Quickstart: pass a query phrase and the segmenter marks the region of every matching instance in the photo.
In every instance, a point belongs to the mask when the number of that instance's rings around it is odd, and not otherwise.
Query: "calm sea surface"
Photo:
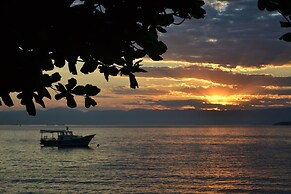
[[[276,127],[272,126],[262,127],[174,127],[169,128],[153,127],[127,127],[71,126],[75,133],[83,135],[94,133],[95,137],[90,144],[90,149],[74,149],[42,148],[39,143],[40,134],[38,130],[52,128],[65,129],[61,127],[43,126],[0,126],[0,193],[42,193],[46,194],[55,193],[173,193],[291,193],[291,127]]]

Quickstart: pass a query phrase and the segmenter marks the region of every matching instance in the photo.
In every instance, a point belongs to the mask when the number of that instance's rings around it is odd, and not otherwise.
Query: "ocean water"
[[[0,126],[0,193],[42,193],[46,194],[55,193],[164,193],[280,193],[291,193],[291,127],[276,126],[226,126],[167,127],[112,127],[90,126],[69,126],[75,133],[83,135],[92,133],[96,134],[88,149],[75,148],[73,149],[41,147],[39,143],[40,135],[38,130],[53,128],[63,129],[63,127],[49,126]]]

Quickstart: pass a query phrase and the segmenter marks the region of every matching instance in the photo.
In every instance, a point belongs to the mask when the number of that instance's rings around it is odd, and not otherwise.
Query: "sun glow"
[[[235,102],[238,100],[236,96],[224,96],[216,95],[213,95],[209,96],[205,96],[205,100],[209,102],[210,104],[214,104],[229,105],[234,105],[238,104]]]

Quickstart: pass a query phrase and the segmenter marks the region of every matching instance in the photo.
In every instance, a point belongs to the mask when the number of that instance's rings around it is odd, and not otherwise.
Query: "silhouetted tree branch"
[[[276,11],[282,15],[285,20],[280,22],[282,28],[290,28],[291,26],[291,1],[289,0],[258,0],[258,8],[261,10],[266,10],[270,12]],[[291,42],[291,32],[285,34],[280,37],[280,40],[285,40],[283,41]]]
[[[147,56],[156,61],[162,60],[161,55],[166,52],[167,46],[159,40],[158,33],[166,33],[166,28],[172,24],[178,19],[182,22],[186,19],[197,18],[204,18],[203,0],[158,0],[154,1],[144,0],[81,0],[77,1],[71,0],[27,0],[23,1],[15,0],[1,1],[1,40],[0,105],[4,104],[11,108],[14,104],[10,94],[16,91],[17,97],[30,115],[36,115],[35,102],[45,108],[44,98],[52,99],[48,89],[53,87],[57,93],[54,99],[66,98],[68,107],[77,107],[74,97],[76,95],[85,96],[85,107],[95,106],[96,102],[91,97],[97,95],[100,91],[99,87],[91,85],[79,86],[76,79],[70,78],[65,86],[60,83],[61,77],[60,73],[50,73],[57,67],[62,68],[67,65],[71,74],[75,75],[81,73],[86,74],[98,71],[104,75],[105,79],[109,81],[109,76],[125,75],[129,76],[130,87],[134,89],[138,87],[134,72],[146,72],[141,67],[141,59]],[[78,61],[82,61],[82,67],[78,73],[76,66]]]

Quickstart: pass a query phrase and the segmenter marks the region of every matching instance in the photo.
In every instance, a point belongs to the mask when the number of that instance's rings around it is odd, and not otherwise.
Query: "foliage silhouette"
[[[282,15],[285,21],[281,21],[280,23],[282,28],[290,28],[291,26],[291,1],[289,0],[258,0],[258,8],[263,11],[264,10],[266,10],[270,12],[276,11]],[[287,33],[286,33],[279,38],[279,39],[284,41],[291,42],[291,32]]]
[[[2,8],[0,14],[2,21],[1,51],[0,92],[0,106],[4,104],[11,108],[14,104],[10,94],[15,92],[22,105],[26,106],[29,115],[36,115],[35,102],[45,108],[44,98],[52,99],[48,89],[52,88],[56,93],[55,100],[66,98],[68,107],[77,107],[74,97],[76,95],[85,96],[85,107],[95,106],[97,102],[91,97],[98,94],[100,90],[97,86],[89,85],[81,86],[77,85],[77,80],[73,78],[69,79],[66,85],[60,84],[61,76],[54,67],[62,68],[67,64],[71,74],[75,75],[80,73],[87,74],[97,71],[103,74],[107,82],[110,76],[125,75],[129,77],[130,88],[139,88],[134,73],[139,72],[147,72],[141,68],[142,58],[147,56],[156,61],[162,60],[161,55],[166,52],[167,46],[159,40],[159,33],[167,33],[166,28],[172,24],[181,24],[187,19],[199,19],[204,17],[206,13],[202,7],[205,3],[201,0],[158,0],[154,1],[144,0],[49,0],[42,1],[32,0],[20,1],[16,0],[9,0],[1,3]],[[78,73],[76,67],[77,63],[83,65]]]

